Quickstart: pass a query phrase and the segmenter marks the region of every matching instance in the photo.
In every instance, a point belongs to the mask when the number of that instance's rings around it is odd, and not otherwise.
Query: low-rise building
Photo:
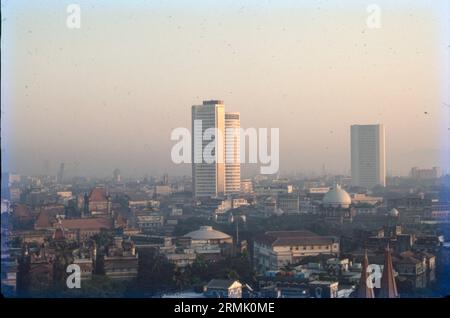
[[[316,256],[322,254],[334,256],[338,256],[339,252],[339,243],[336,237],[320,236],[309,231],[274,231],[272,232],[267,232],[263,235],[256,238],[254,244],[254,262],[255,266],[258,271],[275,270],[280,269],[287,265],[296,263],[306,256]]]
[[[210,226],[201,226],[199,230],[193,231],[186,234],[182,237],[178,238],[178,243],[185,248],[192,249],[197,255],[201,255],[205,260],[216,260],[221,258],[226,255],[230,255],[233,250],[233,238],[228,234],[215,230]]]
[[[235,280],[213,279],[204,287],[204,296],[211,298],[242,298],[242,285],[239,281]]]
[[[308,284],[310,289],[310,295],[315,298],[338,298],[338,282],[320,281],[313,281]]]
[[[140,213],[136,215],[136,223],[137,227],[141,230],[151,229],[158,228],[162,227],[164,224],[164,218],[163,216],[156,213]]]
[[[95,245],[90,249],[83,246],[81,248],[73,250],[73,264],[80,266],[80,276],[81,280],[90,280],[94,271],[95,266],[95,262],[97,254],[96,246]]]
[[[65,230],[65,234],[67,238],[76,240],[79,242],[86,241],[94,235],[100,233],[101,230],[112,230],[113,226],[113,220],[109,218],[98,217],[96,218],[86,218],[68,219],[60,220],[60,222],[54,224],[54,227],[60,227]]]
[[[284,194],[279,194],[278,197],[278,208],[282,210],[284,213],[289,214],[298,214],[300,210],[298,193],[288,193]]]
[[[114,244],[107,248],[107,256],[104,256],[104,267],[105,275],[113,279],[122,280],[126,280],[136,278],[138,273],[138,255],[136,252],[135,246],[133,242],[129,240],[125,241],[120,237],[114,237]]]

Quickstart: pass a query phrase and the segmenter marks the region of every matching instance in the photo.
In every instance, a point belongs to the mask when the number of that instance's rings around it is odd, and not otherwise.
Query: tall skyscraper
[[[240,114],[236,112],[225,112],[225,184],[225,190],[226,194],[236,194],[240,192]]]
[[[385,133],[384,126],[380,124],[378,125],[351,125],[351,163],[352,185],[364,187],[370,189],[377,185],[385,186],[386,171],[385,154]]]
[[[61,162],[59,170],[57,174],[57,183],[62,183],[64,176],[64,168],[65,164]]]
[[[214,197],[229,194],[238,193],[240,189],[240,113],[225,113],[224,105],[223,101],[217,100],[204,101],[202,105],[192,105],[192,165],[193,191],[195,197]],[[211,154],[211,159],[206,155]],[[210,147],[214,144],[214,148]]]
[[[202,105],[192,105],[192,166],[193,188],[194,196],[197,197],[219,196],[225,193],[224,142],[225,114],[223,101],[215,100],[204,101]],[[211,129],[215,129],[219,132],[215,138],[211,133]],[[203,155],[208,153],[212,154],[213,158],[208,158]],[[214,149],[208,148],[212,141],[214,141]]]
[[[113,182],[118,183],[122,182],[121,181],[121,173],[120,169],[116,168],[115,170],[114,168],[113,175]]]

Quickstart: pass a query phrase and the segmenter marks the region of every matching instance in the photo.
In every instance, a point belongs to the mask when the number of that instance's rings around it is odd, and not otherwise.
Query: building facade
[[[218,279],[212,279],[204,288],[204,295],[209,298],[242,298],[242,284],[238,281]]]
[[[240,114],[236,112],[226,112],[225,115],[225,194],[236,194],[240,192],[241,181],[240,164]]]
[[[386,186],[385,143],[385,130],[383,125],[380,124],[376,125],[351,125],[351,163],[352,185],[363,187],[370,189],[377,185]]]
[[[316,256],[322,254],[338,256],[339,252],[339,242],[335,237],[321,236],[308,231],[270,231],[255,239],[254,246],[254,259],[255,269],[260,272],[271,270],[277,270],[282,269],[285,265],[295,264],[303,258],[309,256]]]
[[[195,197],[215,197],[224,194],[225,190],[224,143],[225,114],[223,101],[214,100],[204,101],[202,105],[192,105],[192,164],[193,190]],[[213,141],[214,139],[214,149],[209,149],[208,145]],[[204,153],[208,153],[214,158],[205,158]],[[214,130],[218,131],[217,138],[214,138]]]
[[[192,165],[193,191],[195,197],[215,197],[227,194],[235,194],[240,193],[240,114],[235,112],[231,113],[226,113],[223,101],[215,100],[204,101],[202,105],[192,105]]]

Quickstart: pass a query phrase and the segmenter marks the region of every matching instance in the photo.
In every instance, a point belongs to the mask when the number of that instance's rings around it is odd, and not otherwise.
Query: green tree
[[[175,273],[175,266],[163,255],[154,249],[144,249],[139,252],[139,261],[137,286],[142,292],[150,294],[166,291],[176,288],[174,279]]]
[[[94,240],[97,245],[97,247],[103,247],[107,246],[113,242],[113,237],[111,232],[107,230],[103,229],[100,229],[102,230],[98,233],[92,236],[93,242]]]

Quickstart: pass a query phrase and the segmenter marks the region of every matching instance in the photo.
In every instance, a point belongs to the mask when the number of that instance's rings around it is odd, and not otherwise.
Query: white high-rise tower
[[[385,130],[383,125],[380,124],[376,125],[351,125],[351,164],[352,184],[370,189],[377,185],[385,186],[386,173],[385,146]]]
[[[215,100],[204,101],[202,105],[196,105],[192,106],[192,156],[193,160],[192,165],[193,191],[195,197],[214,197],[228,194],[239,193],[240,189],[240,117],[239,113],[225,113],[223,101]],[[205,158],[205,154],[214,154],[209,159]],[[211,152],[211,142],[214,146]]]
[[[202,105],[196,105],[192,106],[192,168],[193,190],[195,197],[216,197],[225,193],[225,185],[224,150],[225,121],[224,102],[217,100],[204,101]],[[215,139],[213,151],[208,151],[208,146]],[[212,153],[214,158],[205,158],[203,153]],[[212,129],[216,129],[219,132],[217,138],[215,138]]]
[[[236,112],[226,112],[225,115],[225,185],[225,194],[236,194],[240,192],[240,130],[240,114]]]

